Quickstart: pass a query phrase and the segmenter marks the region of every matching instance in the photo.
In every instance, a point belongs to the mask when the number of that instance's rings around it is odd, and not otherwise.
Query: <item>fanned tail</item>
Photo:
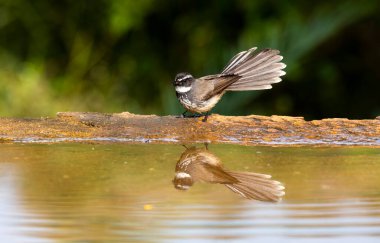
[[[272,88],[271,84],[281,82],[281,77],[286,74],[282,69],[286,68],[286,64],[279,62],[284,58],[279,55],[279,50],[265,49],[257,53],[253,52],[258,48],[254,47],[246,51],[241,52],[234,56],[224,69],[221,75],[237,75],[241,77],[228,87],[225,89],[231,91],[256,90],[268,89]]]
[[[269,175],[247,172],[229,172],[227,173],[236,178],[239,182],[238,183],[226,184],[224,185],[234,192],[239,194],[244,197],[248,199],[253,199],[263,201],[267,201],[276,202],[280,201],[285,194],[284,190],[285,188],[282,183],[271,179],[271,176]]]

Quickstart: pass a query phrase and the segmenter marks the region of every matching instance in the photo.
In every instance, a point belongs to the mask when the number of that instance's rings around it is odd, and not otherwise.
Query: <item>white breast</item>
[[[212,109],[217,103],[220,99],[222,97],[223,93],[219,95],[217,95],[205,101],[197,103],[191,102],[186,96],[181,99],[180,101],[183,106],[188,110],[194,112],[201,113],[206,112]]]

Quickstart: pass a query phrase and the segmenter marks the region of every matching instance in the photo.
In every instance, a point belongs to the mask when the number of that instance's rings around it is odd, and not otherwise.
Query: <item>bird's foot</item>
[[[206,122],[208,118],[209,114],[209,112],[206,112],[206,114],[198,113],[194,113],[189,115],[185,113],[187,113],[187,111],[185,111],[185,112],[178,116],[175,117],[178,118],[197,118],[205,116],[204,117],[202,120],[204,122]]]
[[[175,117],[178,118],[195,118],[203,116],[203,114],[197,113],[189,114],[191,115],[186,114],[187,112],[186,110],[185,112],[178,116]]]
[[[178,118],[186,118],[187,117],[186,112],[187,114],[187,110],[186,109],[183,113],[175,117]]]
[[[209,114],[209,112],[205,112],[207,113],[205,114],[203,120],[202,118],[202,122],[206,122],[208,118]]]
[[[208,148],[209,142],[204,142],[205,149],[208,150]]]
[[[191,117],[196,118],[204,116],[202,115],[204,114],[196,113],[191,116]]]

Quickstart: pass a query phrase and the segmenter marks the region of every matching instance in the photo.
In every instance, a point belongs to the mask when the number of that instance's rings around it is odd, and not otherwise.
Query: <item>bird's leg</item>
[[[203,116],[201,113],[192,113],[192,115],[189,115],[185,117],[191,118],[195,118]]]
[[[192,117],[196,118],[199,117],[204,116],[200,113],[194,113]]]
[[[205,114],[203,120],[202,118],[202,122],[206,122],[209,115],[209,112],[205,112],[207,113]]]
[[[208,142],[204,142],[204,147],[205,145],[206,150],[208,150],[208,147],[209,143]]]
[[[176,117],[179,118],[195,118],[205,116],[201,113],[193,113],[190,115],[185,114],[189,111],[187,110],[186,110],[180,115]]]
[[[186,110],[180,115],[175,117],[178,118],[185,118],[189,116],[186,116],[187,110]]]

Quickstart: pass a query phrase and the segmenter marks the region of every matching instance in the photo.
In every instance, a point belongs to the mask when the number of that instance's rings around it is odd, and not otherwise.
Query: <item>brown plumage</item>
[[[263,201],[271,201],[275,202],[280,201],[282,196],[286,193],[283,192],[284,186],[279,182],[271,179],[270,175],[248,172],[237,172],[224,169],[220,160],[220,159],[206,149],[202,149],[193,147],[186,150],[181,156],[176,165],[176,174],[173,180],[173,184],[177,189],[186,190],[190,188],[195,182],[200,181],[211,183],[217,183],[225,185],[229,189],[245,198]]]

